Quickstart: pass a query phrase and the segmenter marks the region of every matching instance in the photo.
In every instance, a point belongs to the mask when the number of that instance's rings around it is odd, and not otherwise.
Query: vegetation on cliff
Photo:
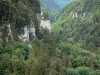
[[[98,0],[75,0],[70,3],[63,8],[59,14],[56,21],[52,24],[52,32],[48,34],[48,30],[39,30],[37,17],[37,13],[40,13],[40,8],[38,0],[5,0],[0,1],[0,27],[5,26],[4,23],[11,23],[11,27],[14,27],[15,29],[19,29],[25,25],[29,25],[31,19],[35,24],[36,32],[37,37],[34,37],[34,40],[31,40],[32,49],[31,47],[30,49],[30,44],[25,42],[20,41],[8,42],[4,41],[3,38],[0,38],[0,75],[100,75],[100,35],[99,37],[100,32],[99,27],[100,29],[100,21],[99,23],[100,17],[100,1]],[[45,15],[44,20],[49,18],[47,12],[43,12],[44,17]]]

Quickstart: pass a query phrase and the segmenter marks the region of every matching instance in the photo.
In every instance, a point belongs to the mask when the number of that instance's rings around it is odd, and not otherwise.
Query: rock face
[[[41,13],[41,17],[40,24],[40,28],[45,29],[49,31],[50,34],[51,31],[51,24],[49,19],[44,19],[45,17],[44,18],[43,13]]]
[[[34,23],[32,21],[30,25],[25,26],[20,29],[22,31],[20,31],[20,34],[17,32],[17,29],[16,29],[13,31],[13,29],[11,27],[10,23],[4,25],[4,27],[0,27],[0,37],[2,37],[5,38],[6,41],[8,42],[10,39],[12,41],[16,40],[14,38],[16,38],[19,39],[20,41],[23,41],[23,42],[28,42],[34,39],[34,37],[36,37],[35,32],[36,31]],[[49,31],[49,34],[51,32],[51,26],[50,25],[52,25],[50,24],[50,20],[43,20],[42,18],[41,20],[39,19],[38,20],[40,20],[40,28],[42,28],[44,30],[44,29],[47,29]],[[15,34],[16,36],[12,35]],[[39,16],[37,16],[39,18]],[[14,31],[16,31],[16,33]],[[16,36],[18,36],[16,37]],[[42,16],[41,16],[42,17]]]
[[[11,26],[10,23],[4,23],[3,26],[0,27],[0,38],[1,38],[8,42],[9,41],[13,41],[14,39],[12,32]]]
[[[2,39],[7,42],[12,41],[21,41],[28,42],[32,40],[35,36],[35,32],[36,32],[40,31],[38,30],[39,28],[41,10],[40,7],[40,0],[15,0],[17,1],[13,0],[15,1],[11,0],[10,1],[8,0],[0,0],[0,39]]]
[[[19,30],[15,29],[12,29],[11,25],[9,24],[11,23],[4,23],[6,24],[2,24],[4,25],[0,27],[0,38],[4,39],[6,42],[11,41],[15,41],[15,39],[19,39],[21,41],[26,42],[27,40],[27,42],[31,40],[35,37],[35,28],[33,24],[23,27],[20,29],[19,34],[17,31]],[[16,36],[15,37],[15,35],[16,35]]]
[[[31,22],[31,25],[27,25],[27,26],[25,26],[20,29],[21,31],[20,31],[20,34],[17,32],[17,29],[15,29],[16,33],[13,30],[11,27],[10,23],[4,25],[4,27],[0,27],[0,37],[2,37],[3,36],[3,38],[5,38],[6,41],[9,41],[9,38],[11,41],[14,41],[14,38],[16,38],[19,39],[20,41],[27,42],[31,41],[32,39],[34,39],[34,37],[36,37],[35,32],[36,31],[35,26],[33,22]],[[40,20],[40,28],[42,28],[42,29],[47,29],[49,31],[49,34],[51,32],[51,26],[50,26],[51,24],[50,24],[50,20],[43,20],[42,18],[41,20],[40,19],[37,19]],[[13,35],[14,33],[16,36]],[[40,17],[38,16],[38,18]],[[18,36],[16,37],[16,36]],[[41,17],[42,17],[42,16]]]
[[[28,42],[32,40],[32,38],[33,40],[35,36],[36,38],[35,32],[35,28],[33,22],[31,22],[31,25],[23,27],[23,33],[19,35],[18,34],[18,38],[24,42],[28,41],[26,42]]]
[[[32,2],[29,0],[25,0],[28,2],[25,2],[21,0],[17,1],[19,2],[11,1],[11,3],[15,5],[16,8],[12,10],[9,10],[10,8],[14,7],[12,5],[9,7],[7,6],[11,5],[9,4],[10,3],[5,0],[5,2],[1,2],[0,4],[2,4],[2,6],[1,5],[0,7],[3,9],[0,11],[0,15],[4,15],[1,17],[0,18],[0,39],[2,38],[3,40],[7,42],[12,41],[12,42],[15,41],[19,41],[28,42],[28,43],[32,41],[34,38],[35,37],[37,36],[38,37],[37,33],[38,35],[39,33],[39,29],[47,29],[50,33],[51,29],[50,24],[50,20],[46,19],[45,20],[40,18],[44,16],[41,15],[40,2],[39,0],[32,0]],[[32,4],[36,4],[35,6],[33,5],[31,6],[34,7],[34,11],[33,8],[29,8],[31,7],[30,5]],[[9,8],[9,9],[6,9],[3,7],[4,6],[8,7]],[[1,11],[5,10],[4,9],[6,10],[2,13]],[[17,13],[14,12],[15,9]],[[6,5],[5,3],[6,1]],[[5,13],[6,12],[8,13]]]
[[[78,14],[77,12],[72,12],[71,11],[70,16],[72,16],[73,20],[75,18],[81,17],[81,18],[87,15],[86,14],[85,12],[83,13]]]
[[[35,26],[33,22],[31,20],[31,24],[27,26],[23,27],[23,33],[19,35],[18,36],[19,39],[25,42],[27,41],[28,42],[32,41],[34,38],[35,36],[36,38],[36,33],[35,35],[36,31]],[[38,21],[40,22],[39,27],[40,29],[45,30],[45,29],[49,31],[49,34],[51,32],[51,28],[50,24],[51,26],[50,20],[46,19],[44,21],[44,17],[42,13],[41,12],[41,16],[38,12],[37,17]]]
[[[12,42],[14,39],[13,40],[13,36],[10,23],[7,25],[8,30],[8,34],[7,41],[8,41],[10,37]]]
[[[25,42],[25,41],[29,41],[29,32],[27,26],[25,26],[24,29],[24,33],[19,35],[18,36],[19,39]]]
[[[33,22],[31,22],[31,25],[23,27],[23,31],[24,30],[22,34],[18,35],[18,38],[24,42],[27,41],[28,42],[34,39],[34,37],[36,37],[35,33],[36,31],[35,26]],[[40,14],[37,15],[38,20],[40,21],[40,26],[39,24],[40,29],[46,30],[45,29],[49,31],[50,34],[51,30],[51,25],[50,27],[51,23],[50,25],[50,20],[46,19],[48,20],[43,20],[44,17],[43,16],[41,12],[41,16],[39,16]]]
[[[51,25],[50,27],[51,23],[50,25],[50,20],[41,20],[40,27],[44,29],[47,29],[50,33],[51,31]]]

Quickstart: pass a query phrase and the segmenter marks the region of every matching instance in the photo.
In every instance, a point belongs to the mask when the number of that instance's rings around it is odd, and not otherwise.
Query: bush
[[[47,20],[49,19],[49,16],[47,12],[43,12],[43,15],[41,15],[45,18],[42,19]]]
[[[76,66],[82,66],[84,63],[84,58],[80,57],[78,57],[74,59],[74,61],[73,65]]]
[[[67,75],[79,75],[78,71],[72,68],[68,68],[67,71]]]
[[[56,70],[52,69],[51,71],[50,69],[49,75],[56,75],[57,71],[56,73]]]
[[[5,75],[3,74],[7,75],[8,74],[9,75],[10,71],[9,73],[7,72],[11,70],[10,69],[11,64],[9,63],[11,63],[10,59],[10,55],[6,53],[5,54],[1,54],[0,57],[0,75]]]
[[[97,71],[93,71],[89,74],[92,75],[100,75],[100,70],[95,70]]]
[[[89,75],[92,70],[91,68],[87,67],[79,67],[75,69],[79,72],[80,75]]]

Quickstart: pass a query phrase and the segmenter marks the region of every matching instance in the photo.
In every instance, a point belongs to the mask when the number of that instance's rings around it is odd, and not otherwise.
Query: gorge
[[[100,0],[0,0],[0,75],[100,75]]]

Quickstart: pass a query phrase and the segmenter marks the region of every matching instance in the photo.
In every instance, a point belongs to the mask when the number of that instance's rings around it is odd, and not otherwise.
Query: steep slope
[[[41,2],[41,10],[44,11],[48,12],[48,13],[50,17],[51,22],[55,20],[55,17],[60,10],[60,5],[59,5],[53,0],[40,0]]]
[[[92,50],[88,51],[88,49],[85,49],[79,46],[80,45],[86,46],[85,42],[83,45],[81,37],[82,38],[84,38],[82,35],[84,30],[84,35],[87,35],[88,32],[89,34],[91,29],[96,29],[91,33],[97,35],[99,31],[99,27],[100,21],[99,23],[100,18],[99,7],[99,0],[78,0],[75,1],[63,8],[61,12],[58,16],[58,18],[53,27],[53,33],[51,32],[49,17],[47,12],[45,12],[41,13],[41,18],[40,15],[40,7],[39,0],[0,0],[0,35],[6,36],[1,38],[0,39],[0,75],[100,75],[100,49],[96,50],[95,47],[92,53]],[[21,33],[18,35],[24,38],[20,40],[22,40],[27,37],[23,34],[27,35],[27,31],[29,36],[28,40],[30,41],[25,42],[17,40],[16,40],[18,32]],[[7,42],[3,39],[9,35],[14,37],[14,41],[10,41],[9,38]],[[75,37],[76,33],[79,35],[76,39]],[[33,34],[37,36],[37,37],[30,36]],[[88,34],[88,37],[90,38],[92,37]],[[82,10],[84,6],[84,11],[81,11]],[[87,40],[83,39],[83,42]],[[91,48],[94,48],[93,44]],[[13,33],[15,35],[10,35]],[[49,29],[50,35],[48,32]],[[97,27],[95,28],[95,26],[99,26]],[[44,31],[41,29],[45,29]],[[75,44],[78,43],[79,45]],[[92,6],[89,5],[93,4],[92,5]],[[91,40],[88,41],[91,42]]]
[[[94,48],[100,47],[100,21],[99,23],[100,19],[100,0],[74,0],[74,1],[65,6],[62,10],[58,16],[58,18],[52,26],[54,33],[60,38],[58,39],[62,39],[64,41],[69,42],[76,43],[83,47],[87,48],[91,48],[96,49]]]
[[[41,27],[40,29],[41,13],[40,4],[40,0],[20,0],[16,1],[12,0],[0,0],[0,39],[2,39],[7,42],[10,41],[17,41],[21,40],[22,41],[26,41],[28,42],[33,40],[35,36],[39,37],[40,35],[40,31]]]
[[[71,2],[71,0],[40,0],[41,2],[41,10],[44,11],[48,12],[50,17],[51,22],[53,22],[56,18],[57,15],[60,11],[63,6],[69,2]]]
[[[53,0],[41,0],[41,4],[46,7],[47,10],[55,10],[59,11],[60,6]]]

